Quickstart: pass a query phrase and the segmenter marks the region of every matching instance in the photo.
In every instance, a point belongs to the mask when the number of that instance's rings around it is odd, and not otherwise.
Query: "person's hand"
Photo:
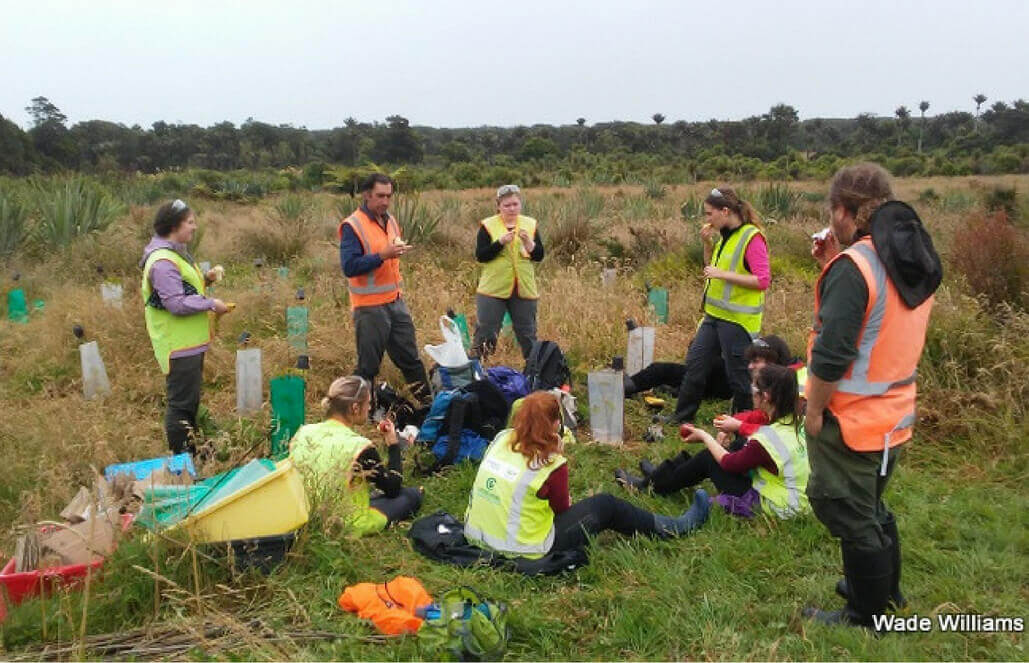
[[[680,435],[685,442],[703,442],[704,438],[707,434],[702,430],[690,424],[684,423],[680,428]]]
[[[838,241],[834,234],[830,231],[823,240],[815,239],[812,240],[811,254],[820,267],[824,267],[827,262],[837,255],[840,251],[840,246]]]
[[[706,278],[715,279],[724,279],[728,272],[719,268],[710,265],[704,267],[703,273]]]
[[[704,244],[713,245],[719,233],[711,223],[705,223],[700,230],[700,236]]]
[[[216,265],[205,273],[205,279],[209,285],[221,281],[224,276],[224,268],[220,265]]]
[[[518,233],[518,235],[522,242],[523,247],[527,253],[531,253],[534,248],[533,238],[529,236],[528,232],[522,228]]]
[[[720,415],[714,419],[713,424],[719,431],[735,433],[739,430],[742,423],[734,417],[726,415]]]
[[[823,427],[824,421],[822,412],[812,412],[809,407],[805,417],[805,430],[809,438],[817,437],[820,433]]]
[[[378,425],[378,429],[383,435],[384,440],[387,446],[391,446],[396,445],[399,441],[394,423],[393,421],[385,417]]]
[[[718,444],[724,448],[728,448],[728,447],[735,436],[731,435],[727,432],[723,431],[719,431],[716,436],[715,439]]]
[[[515,235],[514,230],[510,230],[499,238],[498,240],[502,246],[506,246],[514,240]]]
[[[397,258],[410,250],[413,246],[406,244],[399,245],[395,244],[391,244],[377,254],[383,260],[385,260]]]
[[[213,305],[212,309],[215,313],[219,315],[224,314],[230,311],[230,309],[222,300],[218,299],[213,299]]]

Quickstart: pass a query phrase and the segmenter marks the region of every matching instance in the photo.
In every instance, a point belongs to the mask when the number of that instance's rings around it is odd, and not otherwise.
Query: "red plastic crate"
[[[105,560],[99,559],[88,564],[79,564],[15,573],[15,561],[13,556],[0,571],[0,622],[7,617],[6,601],[9,601],[12,608],[28,598],[49,594],[54,588],[70,586],[84,579],[90,566],[94,575],[99,571]],[[127,531],[135,517],[131,514],[121,514],[122,532]],[[52,530],[50,526],[42,531]]]

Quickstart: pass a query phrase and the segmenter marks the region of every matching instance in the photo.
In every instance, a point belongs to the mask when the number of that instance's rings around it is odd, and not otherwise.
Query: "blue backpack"
[[[486,370],[488,380],[498,387],[500,391],[509,405],[520,398],[528,395],[529,391],[528,381],[523,374],[514,369],[504,366],[495,366]]]
[[[418,433],[417,442],[429,445],[435,444],[441,434],[446,434],[443,430],[452,399],[458,394],[458,389],[452,389],[439,392],[435,397]]]

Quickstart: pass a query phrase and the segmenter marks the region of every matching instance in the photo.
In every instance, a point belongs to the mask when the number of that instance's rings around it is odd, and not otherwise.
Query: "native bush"
[[[399,193],[394,196],[391,207],[391,212],[396,218],[400,226],[401,235],[406,242],[417,245],[431,243],[435,241],[438,228],[443,217],[441,213],[431,208],[420,200],[419,194],[405,193]]]
[[[755,206],[763,216],[769,216],[778,219],[785,219],[794,215],[798,212],[802,196],[785,184],[774,183],[763,187],[758,191],[753,202]]]
[[[12,192],[0,191],[0,256],[10,255],[18,250],[26,237],[27,232],[28,208],[18,196]]]
[[[983,196],[983,204],[988,212],[1002,212],[1009,218],[1015,218],[1018,213],[1018,203],[1017,190],[1013,187],[1008,187],[998,186],[985,192]]]
[[[39,221],[34,230],[36,240],[48,248],[63,248],[79,237],[105,230],[125,209],[105,188],[83,177],[76,177],[44,181],[37,184],[35,192]]]
[[[975,215],[955,231],[950,259],[951,265],[966,278],[969,285],[975,293],[984,297],[993,305],[1009,304],[1025,308],[1029,305],[1029,242],[1025,232],[1013,226],[1003,212],[996,212],[990,215]]]
[[[667,192],[666,186],[659,181],[654,179],[649,179],[643,182],[643,189],[646,196],[651,199],[658,200],[663,199]]]

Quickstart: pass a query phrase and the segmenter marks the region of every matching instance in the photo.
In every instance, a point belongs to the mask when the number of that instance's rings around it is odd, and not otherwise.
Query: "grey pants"
[[[431,394],[424,365],[419,356],[413,321],[406,303],[400,298],[391,303],[357,308],[353,313],[358,358],[355,373],[372,382],[377,375],[385,352],[401,371],[413,394],[421,402],[427,402]]]
[[[536,340],[536,320],[538,300],[521,298],[515,295],[507,299],[503,299],[477,294],[476,299],[477,323],[473,347],[479,351],[481,356],[487,355],[494,350],[505,312],[510,312],[513,330],[522,352],[523,359],[527,359]]]
[[[167,439],[170,450],[176,454],[186,451],[196,452],[192,437],[196,428],[196,420],[199,407],[203,375],[204,352],[193,356],[171,359],[169,372],[166,377],[167,402],[164,425]]]

